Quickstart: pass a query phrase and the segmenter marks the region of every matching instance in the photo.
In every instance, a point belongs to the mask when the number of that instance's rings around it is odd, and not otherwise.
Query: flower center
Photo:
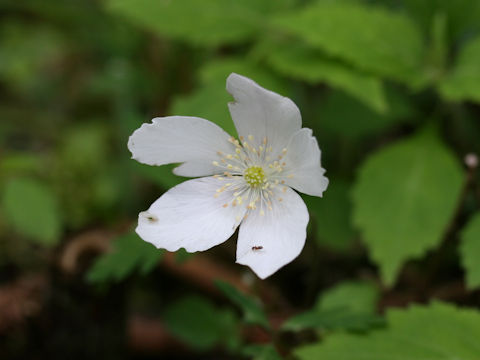
[[[266,180],[264,171],[262,167],[256,166],[252,166],[248,168],[247,168],[244,173],[244,178],[247,183],[248,184],[252,187],[257,187],[264,184]]]

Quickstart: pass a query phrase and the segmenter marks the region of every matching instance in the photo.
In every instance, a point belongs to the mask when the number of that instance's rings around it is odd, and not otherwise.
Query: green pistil
[[[249,168],[244,172],[244,176],[245,180],[251,187],[255,187],[263,185],[265,182],[265,174],[263,168],[258,166],[253,166]]]

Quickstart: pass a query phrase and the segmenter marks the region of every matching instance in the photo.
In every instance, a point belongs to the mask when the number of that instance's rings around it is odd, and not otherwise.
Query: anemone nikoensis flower
[[[140,213],[136,231],[142,239],[168,251],[175,251],[182,247],[189,252],[204,251],[227,240],[239,226],[236,261],[251,268],[261,278],[266,278],[298,256],[304,246],[309,215],[303,200],[293,189],[310,195],[321,196],[329,183],[320,164],[320,152],[317,142],[310,129],[301,128],[301,116],[298,108],[290,99],[264,89],[248,78],[232,73],[227,80],[227,90],[236,100],[228,105],[239,136],[238,141],[215,124],[197,117],[175,116],[156,118],[149,124],[144,124],[132,134],[127,145],[137,161],[150,165],[162,165],[170,163],[183,163],[174,169],[176,175],[199,178],[186,181],[170,189],[151,205],[148,210]]]

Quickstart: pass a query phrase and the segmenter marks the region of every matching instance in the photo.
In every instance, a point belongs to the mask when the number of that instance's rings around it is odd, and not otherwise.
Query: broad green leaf
[[[344,282],[337,285],[321,294],[317,303],[316,307],[323,310],[334,309],[340,307],[347,309],[350,311],[359,313],[372,314],[376,312],[377,303],[379,299],[379,289],[371,283],[365,282],[355,282]]]
[[[371,75],[363,73],[356,69],[337,60],[328,58],[322,52],[297,42],[285,43],[279,43],[269,42],[261,45],[259,51],[264,53],[269,64],[276,70],[287,76],[314,84],[321,83],[325,83],[334,88],[342,90],[369,106],[374,110],[383,114],[387,109],[387,103],[384,92],[383,85],[380,79]]]
[[[331,181],[327,190],[324,194],[322,198],[314,197],[309,197],[305,199],[312,217],[313,227],[315,231],[315,239],[319,245],[324,246],[340,251],[348,249],[352,243],[354,235],[354,231],[351,224],[351,202],[349,198],[349,185],[345,182],[341,180]]]
[[[58,199],[51,189],[36,179],[30,178],[13,178],[5,186],[3,196],[3,208],[6,219],[15,229],[19,233],[40,244],[50,246],[55,244],[59,241],[62,228],[62,222],[58,205]]]
[[[382,277],[387,285],[392,285],[402,265],[405,261],[423,256],[426,252],[439,244],[457,205],[463,182],[462,170],[453,154],[443,145],[434,132],[428,129],[413,137],[396,143],[376,152],[361,167],[353,193],[354,207],[354,221],[363,233],[363,239],[373,260],[379,265]]]
[[[420,86],[423,80],[420,72],[422,61],[422,38],[414,23],[405,15],[385,10],[379,7],[367,6],[355,3],[318,2],[310,5],[297,12],[278,16],[273,22],[277,27],[299,37],[311,45],[317,47],[333,57],[338,57],[351,63],[360,69],[407,83],[413,86]]]
[[[234,287],[228,283],[218,280],[215,283],[218,288],[222,291],[224,295],[228,297],[231,301],[242,309],[244,316],[245,322],[252,324],[256,324],[264,326],[265,328],[269,328],[269,323],[267,318],[259,303],[253,298],[241,292]]]
[[[168,307],[164,313],[163,318],[168,329],[176,336],[182,340],[187,344],[199,350],[206,350],[220,343],[228,341],[230,337],[239,337],[236,331],[237,321],[234,315],[230,310],[218,309],[205,299],[197,296],[190,296],[175,302]]]
[[[376,314],[376,308],[379,295],[378,289],[372,284],[364,282],[345,282],[334,287],[321,294],[314,308],[311,310],[293,317],[285,323],[284,328],[291,330],[301,330],[307,328],[334,330],[340,330],[365,331],[372,327],[380,326],[384,324],[384,320]]]
[[[388,310],[387,315],[388,328],[371,331],[366,335],[339,333],[326,337],[323,342],[302,347],[295,351],[295,355],[301,360],[388,360],[476,360],[480,358],[480,345],[478,341],[480,337],[480,314],[477,310],[457,308],[453,305],[440,303],[434,303],[428,306],[414,305],[407,309]]]
[[[236,135],[236,131],[228,109],[228,102],[232,101],[232,97],[226,90],[226,81],[229,74],[233,72],[246,76],[252,79],[260,85],[268,89],[279,93],[286,96],[284,84],[272,74],[265,69],[253,63],[241,59],[233,58],[229,58],[207,63],[204,67],[200,69],[200,86],[191,94],[180,96],[174,100],[170,113],[175,115],[198,116],[214,122],[231,135]]]
[[[222,44],[243,42],[251,38],[253,34],[261,28],[263,17],[266,12],[274,10],[273,1],[263,1],[245,0],[241,1],[211,0],[206,1],[200,0],[107,0],[107,9],[115,13],[120,14],[130,19],[139,25],[163,35],[190,42],[197,45],[210,46],[216,46]]]
[[[461,234],[461,241],[460,252],[462,265],[466,272],[466,283],[469,289],[480,287],[480,213],[477,213],[469,222]]]
[[[122,280],[137,270],[142,274],[150,272],[158,263],[163,255],[163,251],[155,248],[154,246],[141,240],[134,232],[119,237],[114,243],[112,251],[98,258],[88,272],[87,277],[88,281],[95,283],[100,283],[112,281],[117,282]]]
[[[446,76],[439,86],[439,90],[442,96],[449,100],[456,101],[472,101],[480,103],[480,35],[469,42],[461,49],[455,66],[450,74]]]
[[[384,326],[384,320],[379,315],[348,311],[346,308],[338,307],[334,309],[322,310],[312,310],[302,313],[291,318],[284,324],[283,329],[285,330],[298,331],[305,329],[311,328],[319,330],[336,330],[359,331],[365,331],[373,327]]]

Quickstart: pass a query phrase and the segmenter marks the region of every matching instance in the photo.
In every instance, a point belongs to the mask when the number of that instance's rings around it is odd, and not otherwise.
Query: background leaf
[[[379,265],[383,279],[387,285],[392,285],[402,264],[409,259],[421,257],[428,250],[438,245],[447,226],[456,208],[463,181],[462,170],[455,158],[439,140],[434,132],[427,130],[411,138],[389,146],[374,154],[362,165],[353,191],[354,209],[354,221],[362,231],[364,240],[374,261]]]
[[[391,12],[379,7],[367,6],[352,2],[316,2],[295,13],[278,16],[274,21],[274,25],[294,35],[298,36],[309,44],[317,47],[333,57],[338,57],[352,63],[360,69],[391,78],[418,87],[423,81],[421,70],[422,56],[422,38],[414,23],[407,17],[400,13]]]
[[[226,43],[236,43],[246,41],[260,28],[265,12],[274,10],[273,1],[263,1],[259,2],[251,0],[237,1],[211,0],[207,2],[200,0],[177,0],[173,1],[159,0],[109,0],[107,4],[109,10],[127,17],[140,25],[151,29],[159,34],[187,41],[198,45],[215,46]]]
[[[320,246],[326,246],[334,250],[343,251],[347,250],[352,244],[354,234],[354,230],[351,223],[351,211],[352,205],[349,196],[349,192],[350,188],[347,182],[338,179],[329,183],[328,190],[324,194],[322,198],[314,197],[304,197],[312,217],[313,227],[315,230],[315,238]]]
[[[476,37],[465,45],[461,50],[456,61],[455,66],[450,74],[440,83],[439,88],[440,92],[447,100],[458,101],[474,101],[480,104],[480,37]]]
[[[369,106],[374,110],[380,113],[385,113],[388,106],[385,96],[382,81],[376,77],[362,72],[354,68],[335,59],[330,59],[320,51],[307,46],[298,42],[283,42],[266,41],[257,48],[256,52],[262,54],[273,68],[286,76],[313,84],[325,83],[334,88],[342,90]]]
[[[356,99],[340,91],[332,91],[325,96],[322,105],[319,109],[318,121],[321,128],[330,133],[338,135],[344,138],[357,138],[371,136],[402,122],[406,118],[412,115],[404,98],[400,95],[392,91],[389,97],[389,108],[392,110],[385,114],[379,114]]]
[[[309,328],[313,328],[321,330],[339,330],[364,331],[370,328],[384,325],[384,321],[380,316],[376,315],[376,309],[380,294],[377,288],[372,284],[365,282],[344,282],[320,294],[318,299],[312,310],[300,314],[290,318],[284,325],[283,328],[289,330],[299,330]]]
[[[264,326],[265,328],[269,328],[269,323],[267,318],[263,310],[257,300],[241,292],[237,289],[228,283],[218,280],[215,283],[218,288],[222,291],[224,295],[228,297],[231,301],[242,309],[244,316],[245,322],[252,324],[256,324]]]
[[[190,296],[182,299],[170,305],[164,312],[163,317],[168,329],[176,336],[189,345],[200,350],[206,350],[223,341],[229,341],[239,335],[236,332],[236,319],[232,311],[215,308],[207,299],[197,296]]]
[[[367,282],[359,282],[349,281],[347,282],[343,282],[333,287],[322,293],[317,302],[316,308],[326,310],[341,307],[353,312],[372,314],[376,312],[377,303],[380,296],[379,289],[371,283]]]
[[[60,240],[60,236],[62,229],[62,222],[58,207],[58,201],[55,195],[50,188],[34,178],[13,178],[5,186],[3,196],[3,208],[6,218],[16,231],[30,239],[40,244],[49,246],[54,245]]]
[[[143,274],[150,272],[158,263],[163,255],[163,250],[156,249],[154,246],[140,239],[134,232],[119,237],[114,243],[112,251],[98,258],[87,274],[87,279],[91,282],[96,283],[109,282],[107,281],[117,282],[125,278],[131,274],[137,269]]]
[[[330,360],[362,360],[366,359],[373,360],[398,359],[407,360],[429,359],[442,360],[472,360],[480,358],[480,348],[477,340],[480,336],[480,314],[477,310],[460,309],[448,304],[436,303],[427,306],[412,306],[406,310],[388,310],[387,315],[389,327],[373,331],[366,336],[347,334],[335,334],[326,338],[324,342],[299,348],[295,353],[300,360],[311,360],[315,359]]]
[[[461,234],[461,241],[460,252],[462,265],[466,273],[466,283],[469,289],[478,288],[480,285],[480,213],[477,213],[469,222],[463,230]]]

